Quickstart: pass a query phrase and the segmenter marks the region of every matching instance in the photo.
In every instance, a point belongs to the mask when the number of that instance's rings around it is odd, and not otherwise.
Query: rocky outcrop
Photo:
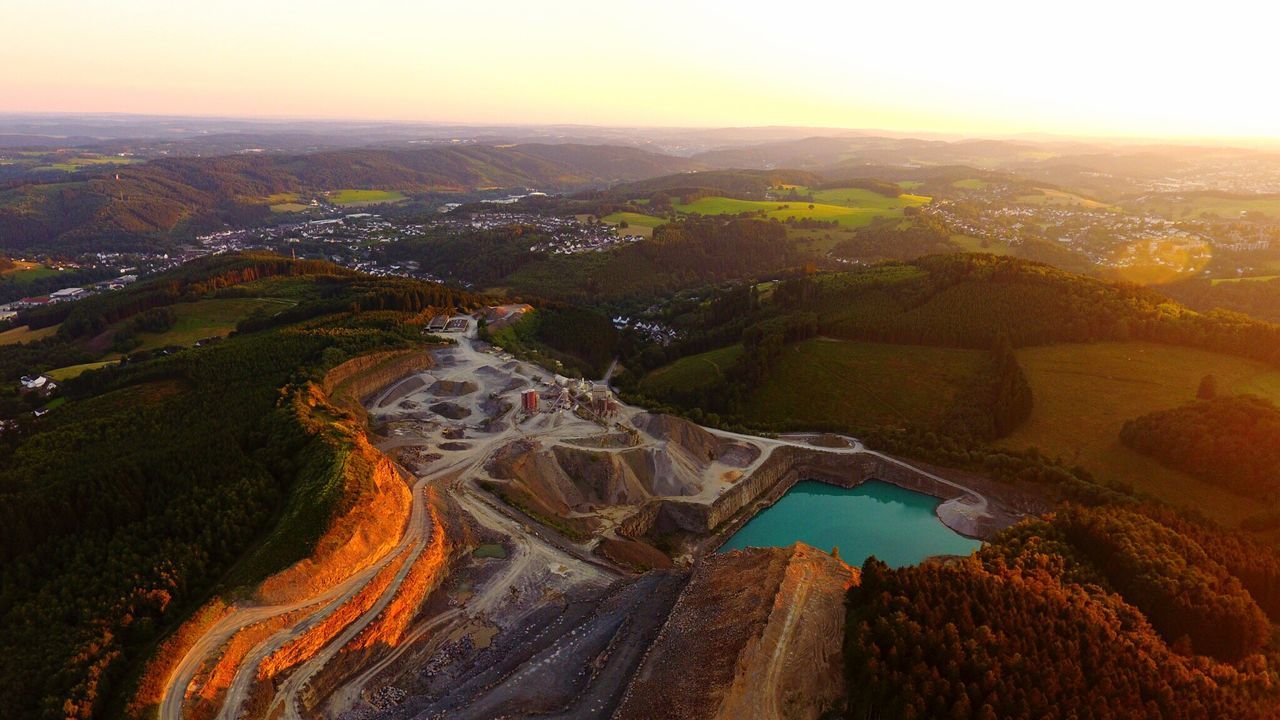
[[[365,417],[364,402],[370,395],[411,374],[432,367],[433,361],[430,349],[411,349],[367,354],[351,359],[332,368],[322,380],[321,386],[331,403],[361,417]]]
[[[842,646],[845,619],[844,600],[848,587],[856,581],[857,571],[819,550],[798,543],[790,548],[756,548],[709,556],[696,567],[692,577],[629,686],[614,718],[618,720],[697,720],[743,718],[758,720],[815,720],[843,695]]]
[[[446,418],[454,420],[459,420],[467,417],[471,415],[471,410],[455,403],[449,402],[440,402],[428,406],[431,411]]]
[[[700,426],[682,418],[663,414],[641,413],[632,418],[632,424],[638,429],[659,441],[672,445],[686,453],[698,464],[705,465],[719,458],[731,443],[716,436]]]
[[[436,380],[427,390],[438,397],[459,397],[476,392],[479,389],[477,383],[470,381],[462,381]]]

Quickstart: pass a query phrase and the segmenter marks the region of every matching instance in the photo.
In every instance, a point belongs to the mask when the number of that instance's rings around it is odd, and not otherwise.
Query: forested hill
[[[193,232],[210,227],[261,220],[269,215],[269,197],[276,194],[359,188],[394,190],[408,194],[496,187],[533,187],[546,190],[570,190],[662,175],[693,168],[690,160],[617,146],[527,144],[516,146],[454,145],[411,150],[358,149],[299,155],[240,155],[221,157],[164,159],[100,172],[79,173],[64,182],[20,184],[0,191],[0,247],[18,250],[95,250],[107,240],[117,247],[142,247],[177,230]]]
[[[72,315],[103,317],[102,312],[151,311],[192,303],[258,301],[291,309],[249,316],[226,341],[164,353],[135,353],[129,362],[86,372],[64,384],[46,416],[33,419],[28,413],[0,435],[0,639],[0,718],[79,718],[99,716],[124,693],[133,669],[159,636],[216,592],[247,586],[307,554],[337,510],[368,485],[349,481],[355,423],[312,388],[327,370],[351,358],[375,352],[422,348],[424,320],[438,310],[475,304],[475,298],[419,281],[372,278],[341,271],[332,265],[258,256],[223,256],[93,304],[93,312],[73,308]],[[84,335],[72,333],[32,344],[0,347],[0,365],[8,369],[41,364],[41,355],[83,348]]]

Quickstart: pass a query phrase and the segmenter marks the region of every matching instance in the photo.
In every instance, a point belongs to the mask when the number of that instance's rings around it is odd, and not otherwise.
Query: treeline
[[[64,288],[82,286],[112,278],[117,275],[115,270],[108,268],[94,268],[61,271],[53,275],[25,280],[19,283],[10,277],[0,277],[0,303],[5,303],[25,297],[38,297]]]
[[[542,362],[548,366],[558,362],[564,366],[563,372],[590,378],[601,378],[620,350],[622,337],[607,316],[591,310],[571,306],[553,305],[528,313],[515,322],[495,331],[484,331],[483,337],[506,350]]]
[[[1244,280],[1236,282],[1216,282],[1209,280],[1189,280],[1162,286],[1161,291],[1181,303],[1202,313],[1218,309],[1242,313],[1271,323],[1280,323],[1280,278],[1267,280]]]
[[[950,232],[934,223],[921,219],[904,229],[898,229],[899,220],[894,219],[889,221],[877,221],[866,227],[855,230],[851,236],[838,242],[831,251],[834,256],[850,259],[869,260],[908,260],[928,255],[959,252],[961,248],[950,240]]]
[[[1174,409],[1154,412],[1126,422],[1119,436],[1125,445],[1155,458],[1166,465],[1209,483],[1240,494],[1273,502],[1280,498],[1280,409],[1267,400],[1252,396],[1236,396],[1197,401]]]
[[[1187,520],[1165,525],[1152,513],[1115,509],[1068,508],[1044,520],[1027,521],[1004,532],[972,558],[947,564],[933,562],[894,570],[871,558],[864,566],[860,585],[850,589],[846,646],[847,717],[954,718],[1260,718],[1273,716],[1280,697],[1272,680],[1276,658],[1261,654],[1272,628],[1252,594],[1215,554],[1220,546],[1238,543],[1231,534],[1201,526],[1186,534]],[[1252,552],[1265,556],[1273,574],[1280,565],[1274,549],[1251,545]]]
[[[1190,311],[1149,289],[1100,281],[1024,260],[986,255],[963,254],[925,257],[898,266],[908,271],[895,275],[886,272],[891,266],[859,272],[792,278],[786,297],[795,298],[794,309],[818,311],[821,333],[842,338],[984,349],[991,347],[1003,333],[1015,347],[1060,343],[1134,339],[1199,348],[1280,364],[1280,327],[1230,313]]]
[[[1030,417],[1034,404],[1031,388],[1008,339],[1002,336],[991,351],[985,370],[955,398],[939,428],[940,432],[956,437],[988,442],[1004,437],[1013,431]]]

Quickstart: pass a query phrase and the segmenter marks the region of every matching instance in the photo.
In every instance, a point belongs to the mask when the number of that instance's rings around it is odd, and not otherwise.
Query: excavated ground
[[[519,391],[533,387],[552,395],[546,370],[487,350],[470,332],[455,346],[433,352],[431,368],[382,379],[382,388],[360,398],[381,438],[376,447],[412,474],[414,508],[396,553],[412,556],[433,544],[433,533],[447,532],[448,557],[440,567],[407,625],[356,654],[342,649],[380,623],[384,609],[403,605],[411,565],[379,575],[375,564],[327,596],[301,599],[320,608],[301,624],[280,620],[281,628],[247,651],[218,718],[238,718],[260,706],[276,718],[488,718],[528,716],[570,718],[818,717],[839,690],[839,644],[843,634],[843,595],[853,571],[827,554],[802,546],[707,555],[721,537],[805,476],[850,486],[873,476],[942,497],[941,518],[978,536],[1010,523],[1017,514],[960,479],[865,450],[852,438],[810,434],[767,439],[705,429],[687,421],[624,406],[606,421],[569,411],[519,414]],[[260,662],[367,588],[362,608],[311,657],[268,684],[254,683]],[[240,616],[257,624],[296,608],[247,608],[217,629],[226,636]],[[183,717],[186,676],[175,676],[162,718]],[[207,666],[225,642],[199,642],[187,666]],[[489,548],[481,558],[471,552],[483,542]]]

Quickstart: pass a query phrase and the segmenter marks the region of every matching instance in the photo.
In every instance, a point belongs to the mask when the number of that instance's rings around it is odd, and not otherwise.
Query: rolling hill
[[[0,191],[0,244],[11,250],[87,251],[111,248],[145,248],[160,240],[190,235],[203,229],[258,221],[270,215],[269,196],[300,191],[375,189],[412,195],[427,192],[453,192],[485,188],[530,187],[551,190],[569,190],[663,175],[696,167],[690,160],[623,147],[564,144],[550,145],[533,144],[516,146],[452,145],[413,150],[357,149],[297,155],[253,154],[162,159],[98,172],[78,173],[62,182],[21,183]]]

